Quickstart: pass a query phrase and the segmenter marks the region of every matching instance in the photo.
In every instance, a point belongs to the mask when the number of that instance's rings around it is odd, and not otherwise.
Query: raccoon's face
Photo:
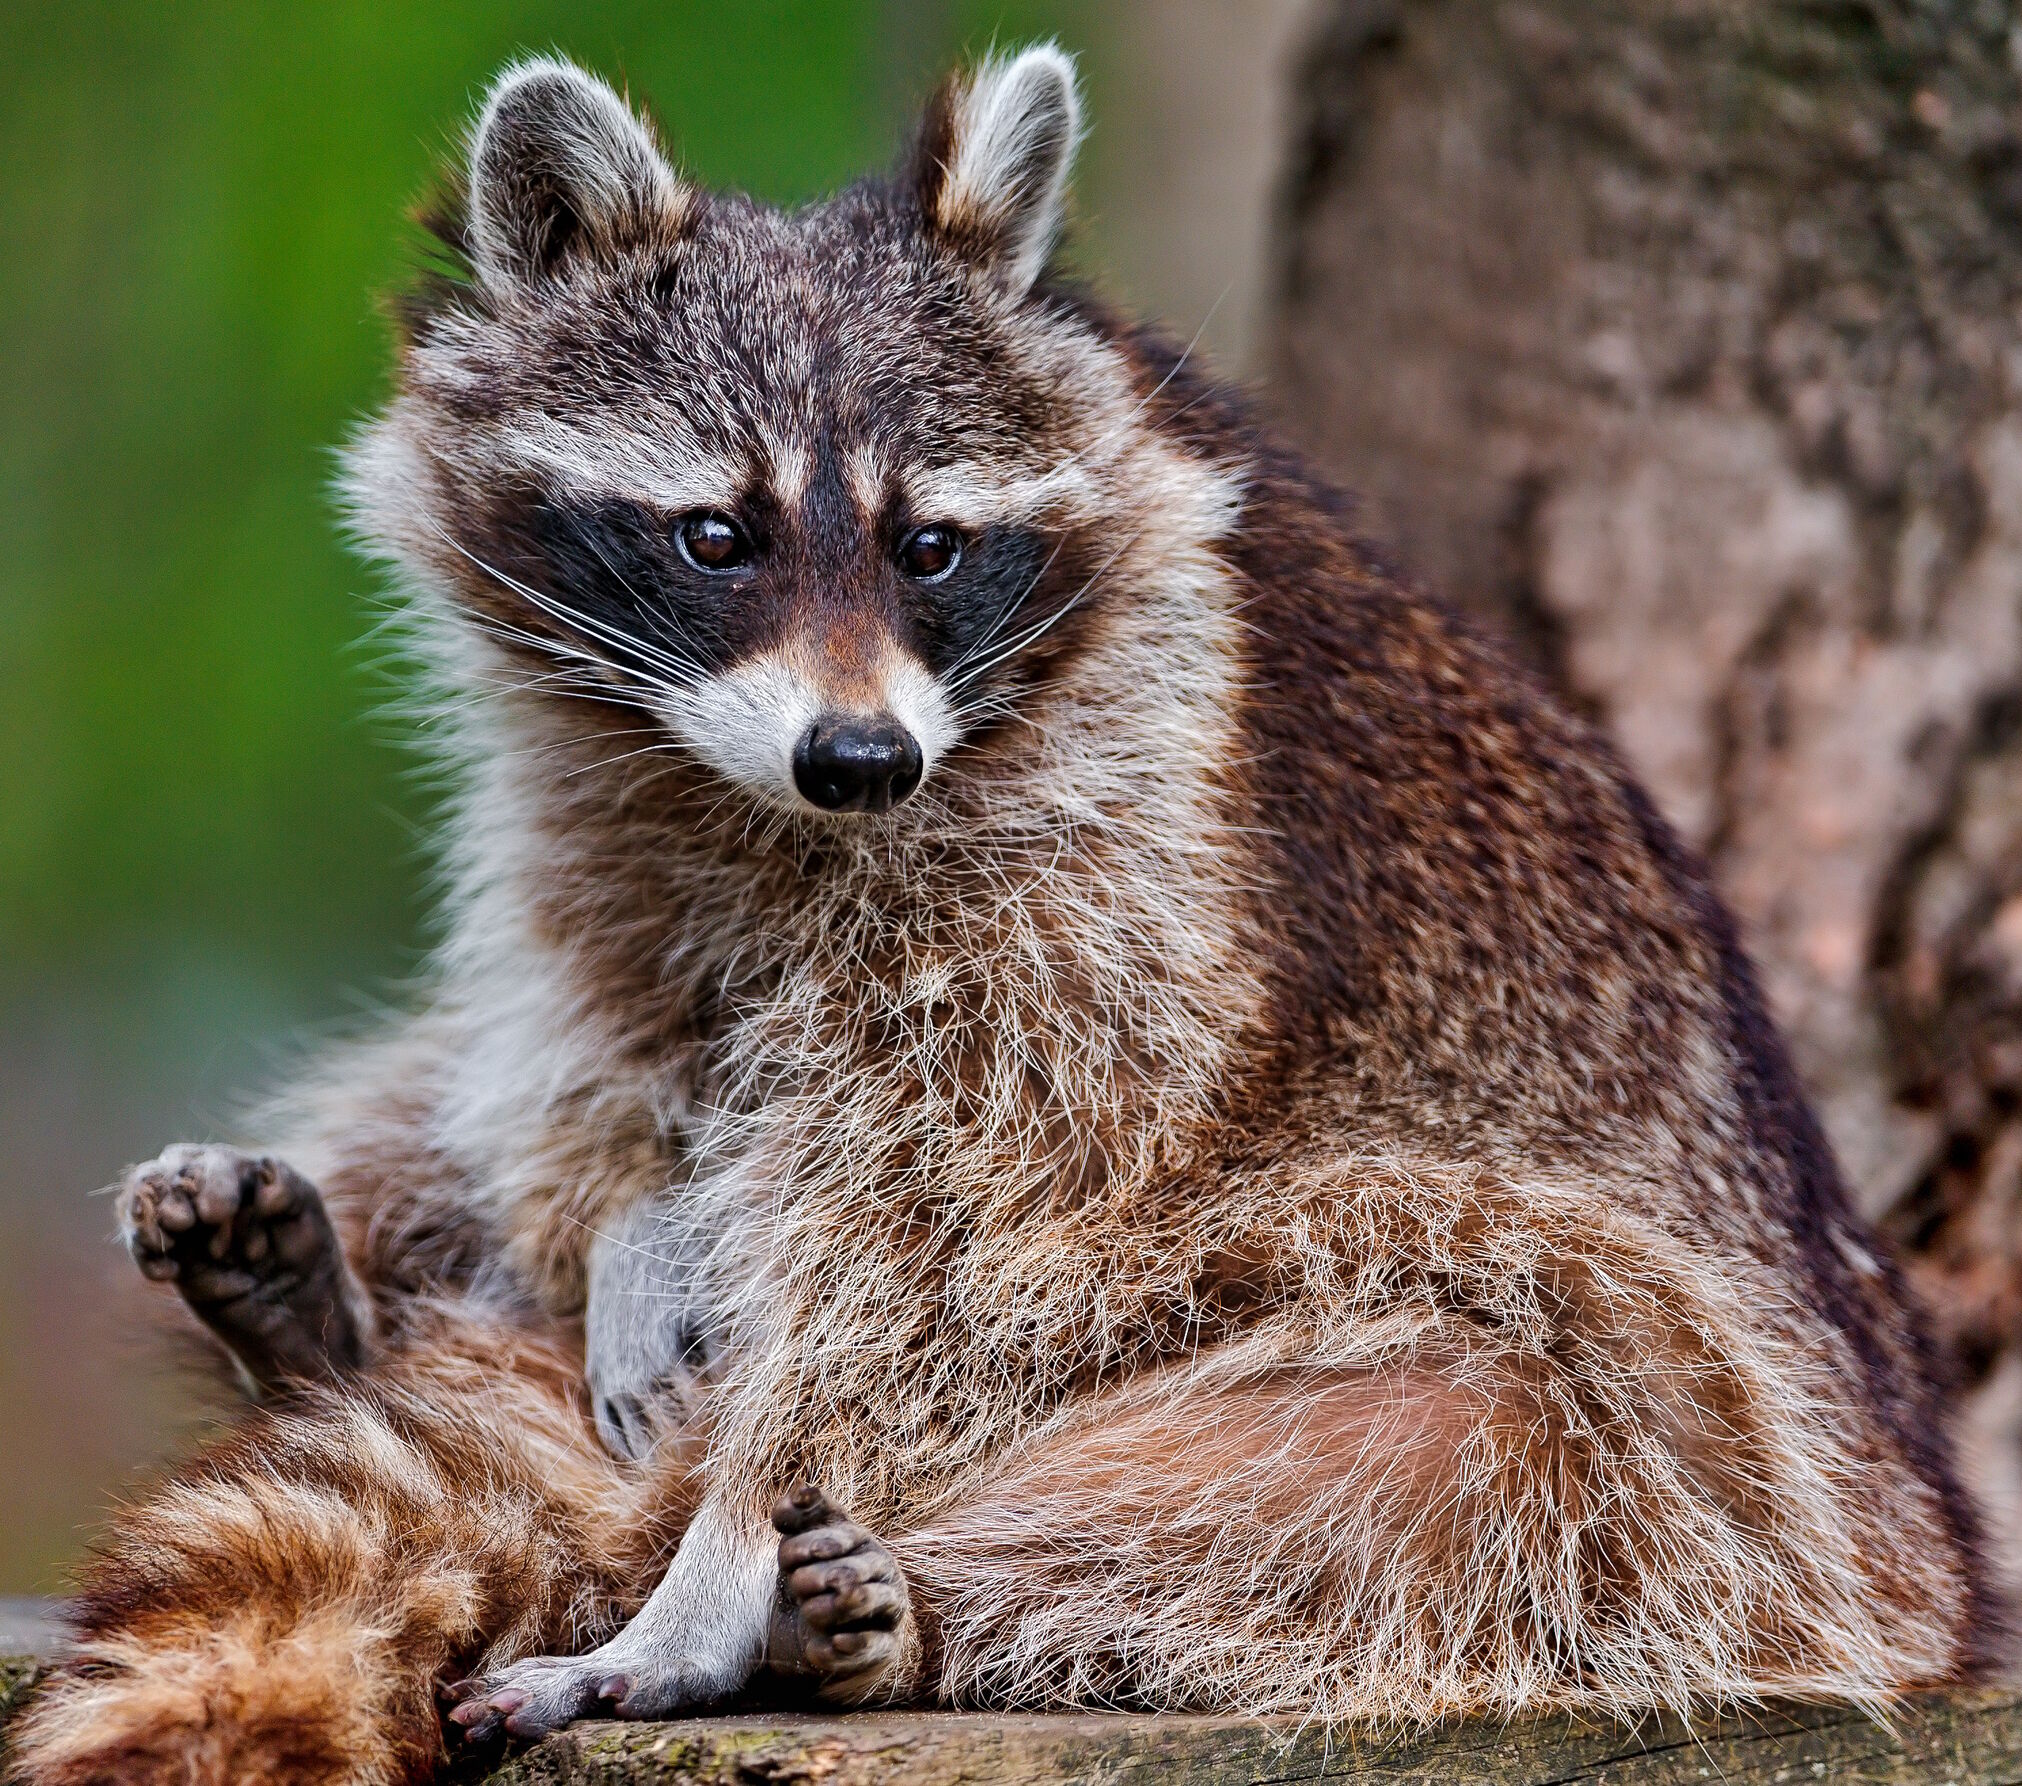
[[[430,575],[516,664],[522,686],[620,708],[633,724],[775,807],[803,813],[884,813],[933,780],[956,744],[1013,718],[1090,623],[1088,597],[1139,525],[1104,483],[1134,397],[1120,359],[1060,302],[1034,290],[1057,233],[1078,118],[1072,63],[1050,46],[991,64],[942,90],[906,173],[793,215],[697,192],[673,174],[648,131],[610,89],[564,62],[534,61],[502,78],[472,139],[467,244],[475,279],[416,327],[395,406],[354,455],[354,483],[373,526]]]

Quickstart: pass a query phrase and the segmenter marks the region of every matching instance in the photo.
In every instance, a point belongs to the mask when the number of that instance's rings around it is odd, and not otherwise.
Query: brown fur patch
[[[675,1445],[646,1473],[617,1466],[598,1452],[582,1415],[578,1360],[566,1347],[516,1326],[441,1307],[408,1310],[407,1349],[346,1387],[311,1390],[253,1419],[188,1465],[158,1495],[118,1518],[72,1614],[77,1645],[9,1738],[16,1774],[41,1786],[329,1781],[334,1786],[387,1786],[432,1775],[444,1756],[434,1689],[491,1661],[608,1632],[641,1602],[678,1538],[692,1500],[689,1453]]]

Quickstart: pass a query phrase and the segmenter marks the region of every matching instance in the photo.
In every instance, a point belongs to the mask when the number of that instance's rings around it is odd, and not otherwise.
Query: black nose
[[[800,739],[794,755],[794,780],[801,794],[813,804],[830,811],[884,811],[903,800],[920,784],[924,760],[918,743],[906,729],[890,719],[823,718]]]

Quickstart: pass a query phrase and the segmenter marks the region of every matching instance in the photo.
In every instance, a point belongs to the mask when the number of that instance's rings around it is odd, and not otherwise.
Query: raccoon
[[[531,1737],[581,1715],[662,1716],[775,1692],[831,1703],[1185,1709],[1361,1721],[1568,1707],[1603,1713],[1797,1694],[1875,1703],[1985,1667],[1998,1630],[1918,1321],[1886,1251],[1853,1217],[1725,912],[1604,741],[1357,539],[1341,502],[1164,336],[1128,323],[1052,270],[1081,115],[1071,61],[1044,45],[950,79],[897,173],[793,212],[698,190],[611,88],[558,59],[509,69],[475,125],[461,212],[440,225],[459,262],[408,307],[397,392],[348,457],[353,511],[406,588],[462,780],[452,824],[452,921],[427,1010],[327,1069],[269,1156],[180,1149],[132,1176],[124,1203],[142,1269],[176,1284],[269,1394],[234,1431],[118,1521],[75,1606],[79,1641],[18,1736],[24,1782],[422,1779],[447,1735]]]

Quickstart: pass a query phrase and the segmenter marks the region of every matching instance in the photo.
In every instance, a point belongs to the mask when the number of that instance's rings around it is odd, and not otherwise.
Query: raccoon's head
[[[528,61],[497,82],[474,129],[459,241],[469,278],[442,286],[412,322],[397,399],[352,453],[351,487],[365,527],[465,623],[472,649],[504,655],[520,690],[618,713],[645,750],[672,750],[780,812],[883,813],[951,774],[950,753],[1031,720],[1047,685],[1100,628],[1106,578],[1182,496],[1130,456],[1143,445],[1141,373],[1079,306],[1042,282],[1059,230],[1080,117],[1072,61],[1045,45],[950,80],[931,105],[901,172],[794,213],[697,190],[672,171],[649,128],[603,83],[561,60]]]

